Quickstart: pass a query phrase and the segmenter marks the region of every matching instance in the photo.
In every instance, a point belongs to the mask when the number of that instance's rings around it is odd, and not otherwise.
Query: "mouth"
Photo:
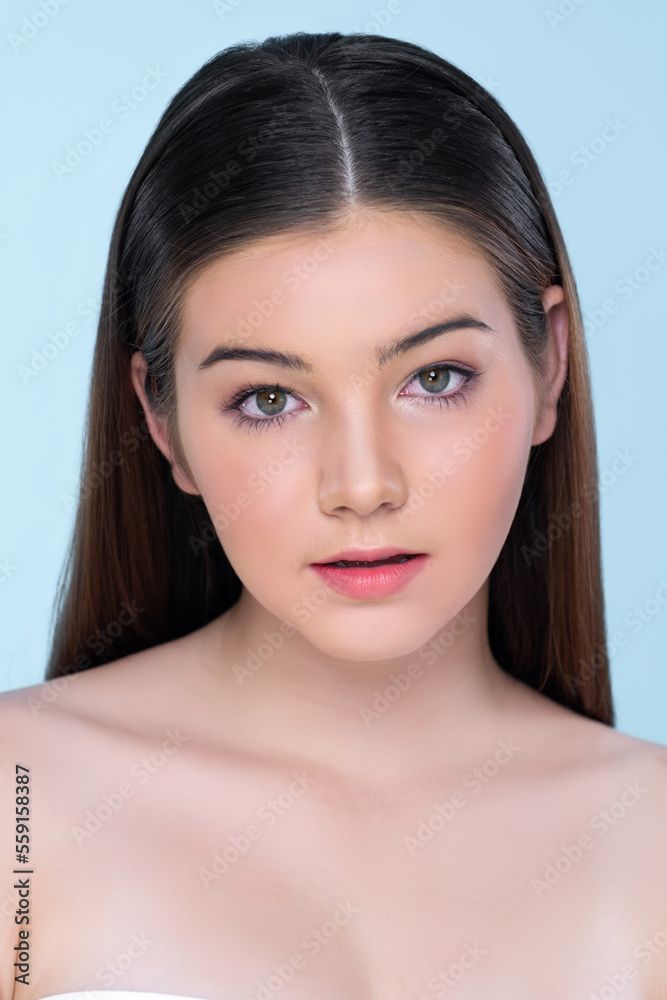
[[[353,550],[338,553],[339,558],[325,562],[311,564],[314,571],[331,589],[345,596],[362,600],[391,597],[398,594],[419,575],[430,559],[426,553],[400,551],[384,548],[373,551]],[[351,558],[355,555],[370,556],[375,555],[380,557],[373,559]]]
[[[404,549],[394,546],[370,547],[366,548],[360,547],[341,550],[326,559],[311,563],[315,566],[329,566],[341,568],[356,567],[370,568],[369,567],[402,563],[426,554],[410,549]]]
[[[343,559],[331,562],[318,564],[316,565],[326,565],[340,568],[353,567],[368,567],[379,566],[389,564],[403,563],[415,558],[417,554],[400,553],[387,558],[369,561],[359,560],[347,560]]]

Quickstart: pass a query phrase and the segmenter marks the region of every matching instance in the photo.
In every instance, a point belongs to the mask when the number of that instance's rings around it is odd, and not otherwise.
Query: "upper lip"
[[[381,548],[365,550],[346,550],[330,556],[315,563],[315,565],[343,560],[348,561],[374,561],[391,557],[398,554],[413,555],[423,554],[407,548],[391,547],[381,547]]]

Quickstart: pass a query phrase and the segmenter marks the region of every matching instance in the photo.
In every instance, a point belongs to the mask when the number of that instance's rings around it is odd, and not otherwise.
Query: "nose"
[[[386,422],[381,426],[376,414],[375,419],[367,414],[349,413],[345,416],[340,416],[334,429],[329,431],[319,450],[320,461],[318,495],[319,508],[326,514],[339,515],[348,509],[361,516],[368,515],[380,508],[395,509],[407,502],[409,491],[403,472],[396,442],[390,435]]]

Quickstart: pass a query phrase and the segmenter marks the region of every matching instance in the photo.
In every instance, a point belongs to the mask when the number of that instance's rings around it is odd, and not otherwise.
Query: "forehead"
[[[358,210],[334,229],[290,232],[264,238],[210,262],[195,277],[184,295],[179,352],[183,357],[199,361],[202,351],[214,343],[236,342],[269,344],[275,339],[303,342],[304,335],[311,349],[334,334],[368,346],[388,335],[419,328],[465,312],[477,315],[492,326],[511,323],[508,308],[494,272],[472,240],[425,214],[392,211]]]

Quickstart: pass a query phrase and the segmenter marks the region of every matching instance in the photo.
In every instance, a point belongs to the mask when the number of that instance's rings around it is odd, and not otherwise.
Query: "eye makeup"
[[[235,413],[234,426],[244,426],[249,430],[260,430],[278,426],[291,417],[297,415],[305,407],[299,407],[288,411],[271,414],[265,411],[263,416],[248,411],[241,409],[244,403],[256,396],[260,397],[262,406],[279,405],[288,398],[299,398],[292,390],[279,384],[251,383],[239,389],[233,396],[230,401],[222,406],[222,411]],[[436,385],[442,380],[441,373],[445,373],[446,381],[442,391],[435,393],[428,389],[424,395],[401,392],[401,395],[426,404],[437,403],[441,406],[462,403],[473,388],[473,383],[482,372],[454,363],[437,363],[423,367],[413,374],[405,384],[406,387],[423,378],[431,381],[431,385]],[[450,384],[457,376],[460,381],[453,391],[445,392],[450,388]]]

